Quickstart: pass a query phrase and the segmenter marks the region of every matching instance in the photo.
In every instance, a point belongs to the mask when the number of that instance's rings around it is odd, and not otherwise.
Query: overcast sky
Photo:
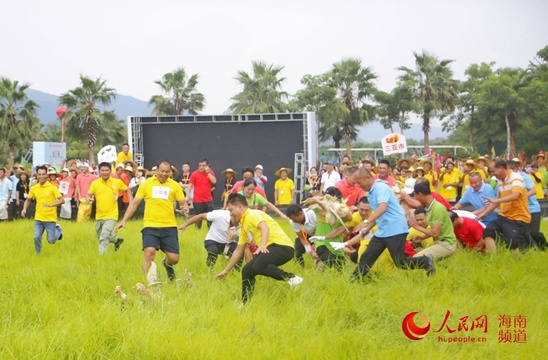
[[[516,66],[525,67],[538,51],[548,44],[548,0],[460,0],[456,1],[370,0],[355,1],[297,0],[262,1],[258,0],[225,1],[143,0],[97,0],[93,1],[53,0],[0,0],[0,26],[1,36],[0,75],[22,82],[30,82],[33,89],[59,94],[79,85],[79,74],[103,78],[120,93],[148,101],[152,95],[161,93],[154,82],[181,65],[189,73],[199,73],[198,91],[204,93],[207,103],[203,113],[216,114],[225,112],[231,103],[230,98],[241,90],[234,78],[238,70],[251,71],[251,60],[258,60],[284,67],[282,74],[286,79],[284,90],[293,93],[301,88],[300,80],[304,74],[318,74],[329,70],[333,63],[347,57],[359,58],[379,75],[377,86],[388,92],[395,84],[398,66],[413,66],[413,51],[429,50],[441,59],[455,59],[453,66],[456,78],[463,78],[464,68],[473,63],[496,61],[497,67]]]

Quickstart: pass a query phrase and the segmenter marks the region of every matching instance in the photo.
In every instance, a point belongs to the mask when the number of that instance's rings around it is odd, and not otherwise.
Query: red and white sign
[[[407,145],[405,136],[397,133],[393,133],[386,136],[381,139],[381,144],[383,151],[384,157],[392,154],[405,153],[407,152]]]

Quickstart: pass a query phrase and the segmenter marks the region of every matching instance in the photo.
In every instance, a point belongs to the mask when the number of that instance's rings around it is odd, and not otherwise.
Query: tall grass
[[[438,262],[438,273],[429,279],[423,271],[399,271],[391,275],[376,274],[365,283],[352,283],[348,280],[354,265],[348,264],[342,274],[331,270],[318,274],[309,258],[303,270],[294,261],[283,266],[306,280],[298,289],[290,289],[286,283],[259,276],[253,300],[243,309],[237,309],[240,299],[240,274],[234,271],[221,282],[212,277],[225,266],[226,260],[220,257],[212,274],[205,265],[206,254],[202,244],[207,230],[190,227],[180,236],[181,260],[175,268],[180,276],[186,267],[193,275],[194,287],[189,288],[178,282],[161,286],[161,298],[155,303],[145,303],[131,288],[136,282],[145,282],[140,269],[142,259],[140,221],[131,222],[119,234],[126,239],[119,252],[112,250],[100,258],[92,221],[81,224],[63,221],[64,239],[55,245],[44,244],[41,256],[34,255],[32,220],[24,220],[12,223],[0,223],[1,244],[4,251],[0,266],[0,359],[58,359],[62,358],[127,359],[232,359],[245,357],[255,359],[400,359],[404,358],[453,359],[544,359],[548,348],[544,338],[548,324],[546,252],[530,251],[518,260],[505,250],[493,257],[459,252],[449,259]],[[438,343],[437,335],[449,336],[448,332],[434,333],[440,326],[447,310],[451,311],[449,326],[456,330],[460,317],[470,316],[470,320],[483,314],[488,315],[487,343]],[[498,343],[498,317],[503,314],[527,316],[527,343]],[[401,325],[404,315],[416,310],[430,318],[432,328],[423,340],[413,341],[404,336]],[[113,292],[116,285],[121,285],[133,301],[124,304]],[[159,253],[156,260],[161,281],[166,278]],[[484,336],[483,332],[454,332],[460,336]],[[290,226],[285,222],[284,229],[291,235]],[[548,225],[542,224],[546,234]]]

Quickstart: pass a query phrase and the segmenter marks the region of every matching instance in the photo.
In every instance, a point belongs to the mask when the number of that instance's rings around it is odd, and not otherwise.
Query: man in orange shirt
[[[519,249],[525,248],[529,246],[529,235],[528,231],[531,220],[531,215],[529,211],[526,186],[522,177],[517,173],[509,169],[505,160],[499,160],[489,163],[489,170],[497,179],[499,191],[497,198],[485,198],[489,205],[478,215],[478,219],[482,219],[496,208],[500,206],[500,211],[497,218],[489,223],[484,231],[484,240],[487,251],[496,253],[496,245],[495,241],[497,233],[501,233],[507,248],[519,253]]]

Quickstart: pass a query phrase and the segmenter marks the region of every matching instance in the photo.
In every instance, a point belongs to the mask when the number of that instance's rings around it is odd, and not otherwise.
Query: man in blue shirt
[[[406,219],[397,199],[392,190],[383,180],[375,180],[372,174],[363,167],[353,174],[355,182],[359,184],[365,191],[368,191],[368,198],[371,208],[375,212],[367,219],[363,221],[367,226],[359,233],[363,236],[367,235],[376,224],[378,227],[367,248],[361,257],[357,267],[353,273],[352,280],[366,276],[369,271],[377,259],[385,249],[388,249],[392,258],[397,266],[401,268],[421,268],[426,270],[428,275],[433,275],[436,271],[433,260],[431,255],[413,258],[408,257],[404,251],[406,238],[409,230]]]
[[[10,179],[11,180],[13,189],[12,192],[10,208],[10,216],[9,216],[11,220],[18,218],[19,216],[18,208],[16,203],[17,197],[17,192],[16,190],[19,179],[17,176],[17,172],[26,170],[22,167],[18,166],[14,166],[13,169]]]
[[[479,172],[472,172],[469,176],[470,188],[467,189],[459,201],[450,210],[457,210],[462,209],[463,205],[472,205],[474,209],[473,213],[477,215],[479,213],[487,206],[485,198],[497,198],[496,194],[493,188],[488,184],[484,183],[482,178]],[[481,221],[486,225],[497,218],[496,212],[492,212]]]
[[[6,175],[6,168],[0,168],[0,221],[8,219],[8,205],[12,197],[13,185],[10,179]]]

